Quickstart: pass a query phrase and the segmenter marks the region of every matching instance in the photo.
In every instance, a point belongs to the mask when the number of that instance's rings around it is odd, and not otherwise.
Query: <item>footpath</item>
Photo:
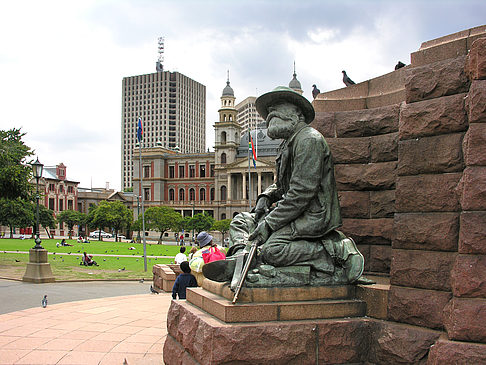
[[[0,279],[0,295],[2,299],[0,306],[0,364],[123,364],[126,359],[126,364],[162,364],[162,350],[166,335],[166,317],[172,299],[170,293],[150,294],[150,282],[71,282],[35,284]],[[48,306],[42,309],[41,302],[44,295],[48,296]]]

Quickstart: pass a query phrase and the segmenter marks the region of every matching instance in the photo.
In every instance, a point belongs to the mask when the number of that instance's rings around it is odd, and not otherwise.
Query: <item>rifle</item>
[[[256,254],[258,240],[253,240],[251,246],[247,259],[243,267],[243,269],[235,290],[235,294],[231,304],[235,304],[238,298],[238,296],[242,288],[244,282],[248,273],[251,262]]]

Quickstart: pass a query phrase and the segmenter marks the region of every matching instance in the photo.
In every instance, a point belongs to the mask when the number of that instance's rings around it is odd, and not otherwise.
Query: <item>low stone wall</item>
[[[172,292],[173,285],[178,275],[182,273],[179,265],[175,264],[157,264],[152,267],[153,275],[153,286],[155,290],[159,291]]]

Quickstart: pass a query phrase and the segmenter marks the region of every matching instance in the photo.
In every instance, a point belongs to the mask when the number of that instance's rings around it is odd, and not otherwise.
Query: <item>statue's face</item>
[[[288,139],[293,133],[299,121],[303,119],[303,115],[298,107],[288,102],[284,102],[268,107],[269,114],[266,119],[268,130],[267,135],[273,139]]]

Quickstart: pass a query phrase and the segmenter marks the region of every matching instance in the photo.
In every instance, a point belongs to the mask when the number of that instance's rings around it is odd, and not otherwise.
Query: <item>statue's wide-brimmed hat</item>
[[[266,119],[269,113],[267,108],[282,102],[288,102],[297,106],[300,108],[305,118],[305,122],[308,124],[314,120],[315,112],[311,103],[304,97],[292,89],[284,86],[278,86],[273,90],[258,97],[255,102],[257,111],[261,115],[263,119]]]

